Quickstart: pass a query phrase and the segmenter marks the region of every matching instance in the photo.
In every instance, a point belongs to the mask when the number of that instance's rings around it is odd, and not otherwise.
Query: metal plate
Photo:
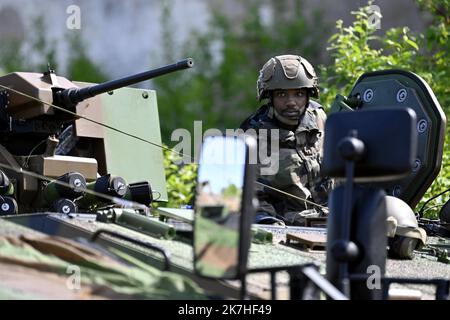
[[[103,138],[104,144],[105,162],[103,169],[103,163],[99,163],[99,168],[111,174],[123,177],[129,183],[144,181],[150,181],[153,190],[161,194],[157,201],[168,201],[162,149],[156,145],[162,145],[156,93],[154,90],[146,90],[130,88],[121,88],[112,92],[103,94],[87,100],[86,108],[77,108],[77,112],[106,125],[153,143],[153,145],[118,132],[81,119],[76,122],[77,135],[82,137]],[[83,87],[92,83],[75,82],[78,86]]]
[[[431,89],[423,79],[414,73],[401,70],[387,70],[363,74],[357,81],[349,96],[360,96],[362,102],[361,109],[395,107],[413,108],[417,115],[418,149],[415,167],[409,176],[399,180],[380,184],[389,194],[398,197],[406,202],[414,209],[426,191],[438,174],[441,166],[445,132],[446,117],[439,103]]]

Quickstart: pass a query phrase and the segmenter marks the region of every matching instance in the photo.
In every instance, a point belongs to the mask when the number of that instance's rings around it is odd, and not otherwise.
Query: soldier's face
[[[292,121],[298,121],[301,116],[305,110],[308,99],[308,94],[307,89],[294,89],[278,90],[274,90],[273,95],[273,105],[276,110],[278,114]]]

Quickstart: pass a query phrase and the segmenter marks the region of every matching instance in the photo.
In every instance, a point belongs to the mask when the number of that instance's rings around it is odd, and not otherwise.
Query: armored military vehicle
[[[347,97],[338,95],[327,123],[324,164],[326,173],[342,182],[330,196],[330,214],[326,228],[253,225],[255,166],[248,163],[257,143],[250,137],[210,137],[202,147],[202,154],[235,155],[236,163],[200,161],[198,186],[210,185],[209,194],[197,187],[195,209],[165,208],[151,209],[151,202],[167,200],[155,91],[129,88],[125,86],[176,70],[192,67],[192,60],[188,59],[178,63],[137,75],[97,85],[71,82],[49,70],[43,74],[15,73],[0,77],[1,191],[0,245],[9,250],[0,250],[0,266],[11,275],[0,290],[4,297],[27,297],[53,297],[50,292],[35,291],[36,287],[14,281],[18,273],[27,274],[36,282],[42,275],[32,278],[37,261],[48,261],[47,271],[57,266],[63,274],[81,267],[81,284],[89,288],[89,297],[98,298],[243,298],[320,299],[322,291],[331,299],[375,299],[429,297],[448,299],[450,271],[446,262],[446,244],[435,237],[427,237],[419,226],[413,210],[438,173],[441,165],[445,128],[445,116],[430,88],[421,78],[409,72],[394,70],[363,74]],[[442,221],[427,221],[428,230],[443,237],[448,230],[447,204],[441,214]],[[227,187],[226,181],[230,181],[241,191],[231,200],[211,194]],[[123,270],[131,265],[135,276],[129,282],[112,277],[111,273],[128,274]],[[255,241],[256,230],[270,235],[271,244]],[[404,284],[409,291],[405,294],[395,294],[390,285]],[[321,244],[327,251],[299,249],[299,245]],[[67,298],[87,297],[72,288]],[[387,259],[388,249],[390,254],[402,258],[415,258],[407,261]],[[412,294],[421,283],[432,287]],[[24,262],[20,257],[39,257]],[[50,254],[58,258],[54,261],[48,258]],[[98,276],[99,269],[108,271]],[[92,271],[93,262],[100,261]]]

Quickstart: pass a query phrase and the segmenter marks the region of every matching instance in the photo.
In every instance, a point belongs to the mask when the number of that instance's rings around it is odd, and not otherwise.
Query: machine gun
[[[115,90],[177,71],[193,67],[193,60],[189,58],[172,64],[137,74],[95,85],[77,84],[63,77],[58,76],[50,69],[42,74],[38,73],[16,72],[0,77],[0,161],[1,169],[13,183],[18,207],[7,212],[28,212],[52,209],[51,203],[58,201],[53,196],[49,202],[47,182],[29,174],[24,174],[23,170],[50,178],[61,178],[70,173],[80,174],[88,183],[96,180],[99,176],[108,174],[106,166],[106,147],[100,142],[102,137],[91,127],[84,129],[82,136],[89,141],[82,141],[89,146],[80,151],[72,146],[64,153],[56,155],[56,149],[60,144],[57,136],[71,128],[69,139],[78,139],[77,119],[84,118],[86,110],[100,116],[92,122],[102,125],[101,109],[102,103],[95,97],[103,93],[111,93]]]
[[[145,72],[115,80],[112,80],[104,83],[83,88],[71,88],[65,89],[56,87],[52,88],[53,94],[54,104],[66,108],[74,108],[79,103],[87,99],[95,96],[104,93],[144,81],[160,76],[173,72],[193,67],[193,59],[186,59],[176,63]]]
[[[65,78],[56,76],[55,71],[50,69],[42,74],[34,73],[16,72],[0,77],[0,120],[1,144],[7,148],[14,155],[29,155],[30,151],[41,141],[50,135],[59,134],[63,123],[77,119],[80,114],[76,111],[90,103],[86,100],[95,96],[173,72],[193,67],[193,59],[187,59],[152,70],[99,84],[80,88],[72,82]],[[45,146],[40,146],[42,154]],[[14,90],[9,90],[6,87]]]

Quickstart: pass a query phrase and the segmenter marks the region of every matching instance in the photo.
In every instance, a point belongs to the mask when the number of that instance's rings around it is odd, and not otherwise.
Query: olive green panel
[[[181,209],[171,208],[159,207],[158,209],[157,207],[157,212],[161,215],[166,217],[171,218],[182,221],[186,223],[188,223],[192,224],[194,220],[194,210],[190,209]]]
[[[412,173],[401,180],[380,184],[388,193],[405,201],[414,209],[439,172],[441,164],[445,133],[446,117],[432,90],[422,78],[413,73],[401,70],[386,70],[375,72],[365,73],[358,79],[347,100],[338,95],[333,106],[333,111],[348,111],[348,107],[353,108],[358,99],[360,104],[358,108],[364,109],[375,108],[410,108],[414,110],[417,116],[418,146],[417,155]]]
[[[144,181],[150,181],[153,191],[158,191],[161,195],[153,196],[159,200],[167,201],[167,195],[162,148],[147,143],[112,130],[105,129],[104,138],[106,157],[106,164],[108,173],[121,176],[129,183]],[[156,92],[152,90],[145,90],[129,88],[116,90],[111,94],[99,95],[103,106],[103,123],[158,145],[162,145],[157,103]]]

